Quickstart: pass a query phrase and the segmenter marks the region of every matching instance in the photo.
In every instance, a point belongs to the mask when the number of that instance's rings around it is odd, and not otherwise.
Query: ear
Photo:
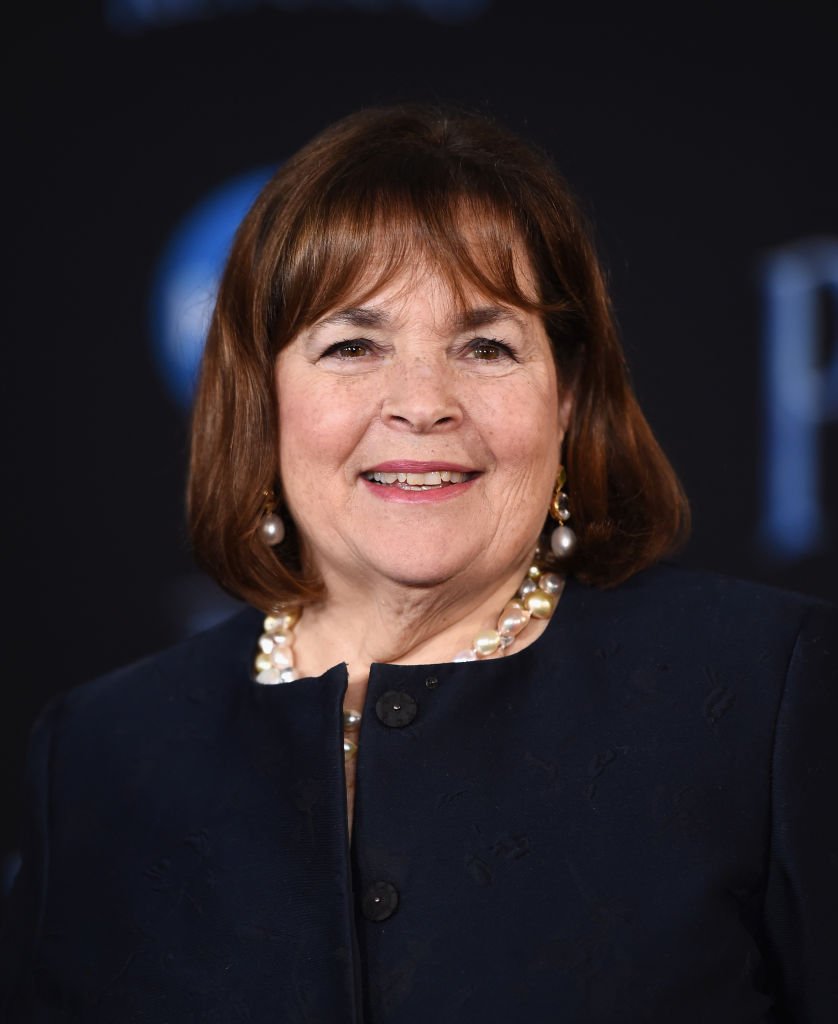
[[[560,394],[559,399],[559,415],[558,419],[560,432],[561,437],[563,441],[567,431],[574,404],[574,395],[572,390],[568,389],[563,389]]]

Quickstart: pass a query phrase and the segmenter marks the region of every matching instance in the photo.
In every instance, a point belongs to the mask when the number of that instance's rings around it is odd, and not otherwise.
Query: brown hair
[[[197,560],[228,590],[264,610],[282,601],[307,602],[320,596],[321,586],[303,563],[293,522],[282,545],[269,549],[257,534],[264,492],[277,486],[277,414],[273,367],[278,351],[303,329],[349,298],[364,301],[418,255],[444,275],[456,293],[466,284],[507,305],[539,312],[553,345],[560,381],[576,395],[564,446],[573,526],[580,542],[569,568],[582,582],[614,586],[673,549],[688,533],[689,509],[677,479],[636,402],[628,376],[601,267],[580,209],[547,157],[483,116],[419,106],[362,110],[330,126],[284,164],[260,194],[238,230],[222,279],[206,344],[194,411],[188,502],[190,526]],[[528,255],[538,294],[526,294],[515,270],[515,253]]]

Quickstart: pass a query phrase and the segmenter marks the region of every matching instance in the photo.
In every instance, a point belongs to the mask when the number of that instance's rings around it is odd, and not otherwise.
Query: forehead
[[[316,330],[339,326],[371,330],[386,330],[418,319],[439,333],[456,333],[502,323],[525,329],[540,318],[525,309],[503,302],[481,291],[469,282],[461,281],[454,284],[446,277],[426,267],[415,271],[407,271],[377,287],[373,279],[339,305],[327,311],[312,327]]]
[[[420,299],[433,304],[436,310],[460,311],[489,304],[542,313],[542,291],[525,234],[511,215],[493,207],[477,209],[454,199],[433,213],[408,207],[378,209],[366,220],[356,211],[343,209],[341,215],[327,220],[328,230],[312,230],[298,245],[273,293],[286,297],[277,338],[288,340],[340,309],[365,307],[371,304],[407,305]]]

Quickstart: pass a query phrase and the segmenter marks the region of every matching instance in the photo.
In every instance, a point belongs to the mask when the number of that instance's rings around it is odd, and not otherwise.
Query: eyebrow
[[[315,324],[315,329],[333,326],[347,326],[370,329],[388,327],[392,322],[391,316],[383,310],[372,307],[349,307],[332,313]],[[451,317],[451,326],[458,330],[469,330],[504,321],[511,321],[523,327],[523,320],[515,311],[507,307],[495,306],[482,306],[459,312]]]
[[[382,310],[370,307],[352,307],[339,310],[320,320],[315,325],[316,329],[332,326],[351,326],[361,328],[379,328],[387,326],[391,320],[390,316]]]
[[[504,321],[511,321],[523,327],[523,320],[515,311],[507,307],[493,306],[485,306],[463,311],[452,317],[453,325],[462,330],[469,330]]]

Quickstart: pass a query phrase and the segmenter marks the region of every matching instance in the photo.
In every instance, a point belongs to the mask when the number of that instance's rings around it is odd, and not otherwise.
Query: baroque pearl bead
[[[279,628],[269,634],[275,646],[290,646],[293,642],[293,635],[286,629]]]
[[[563,578],[557,574],[553,573],[546,573],[541,577],[539,585],[541,589],[550,594],[559,594],[563,588],[564,584]]]
[[[280,517],[273,513],[269,513],[263,517],[259,525],[259,531],[262,539],[268,546],[275,546],[281,543],[285,535],[285,527]]]
[[[474,649],[478,656],[484,657],[488,656],[497,651],[500,645],[500,633],[496,630],[487,630],[479,632],[474,640]]]
[[[474,651],[469,649],[470,650],[463,650],[456,654],[452,660],[456,663],[471,662],[477,660],[477,656]]]
[[[265,653],[264,651],[260,651],[255,660],[254,665],[258,673],[259,672],[266,671],[274,668],[274,664],[269,654]]]
[[[300,617],[300,609],[296,608],[290,608],[279,611],[265,617],[264,624],[264,632],[272,634],[279,630],[287,631],[293,629]]]
[[[575,532],[569,527],[561,525],[552,531],[551,540],[551,548],[554,554],[558,557],[567,557],[572,554],[575,549],[577,541]]]
[[[293,666],[293,658],[288,646],[275,646],[270,653],[270,657],[275,667],[280,668],[289,668]]]
[[[361,722],[361,713],[355,710],[349,709],[345,709],[343,713],[343,721],[344,729],[351,730],[358,728]]]
[[[514,603],[510,602],[503,611],[499,624],[498,629],[501,635],[516,636],[525,626],[529,620],[530,616],[529,612],[523,608],[519,602]]]
[[[541,619],[549,618],[553,611],[555,604],[554,596],[538,589],[526,595],[525,602],[527,607],[534,618]]]

